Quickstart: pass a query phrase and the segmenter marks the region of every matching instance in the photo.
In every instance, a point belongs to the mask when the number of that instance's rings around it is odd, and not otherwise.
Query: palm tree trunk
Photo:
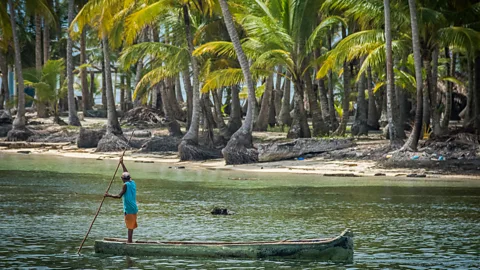
[[[175,86],[176,98],[178,102],[184,102],[182,91],[180,80],[180,75],[179,75],[175,77]]]
[[[102,80],[101,97],[102,104],[103,110],[106,110],[107,108],[107,97],[106,90],[107,92],[106,79],[106,70],[105,61],[103,60],[101,64],[102,72],[102,77],[101,75]],[[103,59],[105,59],[105,56],[103,52],[102,51],[102,55]],[[102,50],[103,50],[103,44],[102,46]]]
[[[472,122],[472,118],[474,117],[473,112],[474,112],[473,108],[474,104],[474,78],[473,63],[471,58],[467,56],[467,72],[468,76],[467,93],[467,103],[465,117],[463,121],[463,126],[466,127],[471,127],[473,123]]]
[[[11,23],[15,57],[15,70],[16,74],[18,91],[17,100],[18,100],[17,107],[17,112],[15,120],[13,121],[12,130],[8,132],[7,136],[7,140],[9,141],[26,140],[32,133],[26,128],[25,107],[24,81],[23,76],[21,60],[21,51],[19,39],[17,31],[15,7],[14,8],[13,0],[8,0],[8,2],[10,13],[10,23]]]
[[[95,90],[96,92],[95,85],[95,74],[93,70],[90,73],[90,93],[89,100],[90,106],[96,105],[95,104]]]
[[[323,119],[321,110],[319,106],[317,96],[314,91],[313,86],[312,80],[310,72],[304,72],[304,79],[310,107],[310,110],[312,117],[313,136],[318,137],[328,135],[328,128],[325,124]]]
[[[239,87],[238,85],[234,85],[231,89],[231,105],[230,118],[228,124],[228,129],[230,133],[230,134],[234,134],[242,125],[242,117],[241,106],[239,96]]]
[[[254,128],[255,131],[267,131],[268,123],[268,117],[270,109],[270,101],[272,96],[273,86],[273,73],[267,77],[266,82],[265,90],[263,96],[261,104],[261,108],[256,122]]]
[[[431,113],[430,106],[431,102],[430,97],[432,90],[432,70],[430,53],[432,53],[428,50],[425,50],[424,62],[424,66],[426,71],[426,78],[425,82],[426,86],[423,93],[423,113],[424,131],[426,131],[430,129],[430,125]]]
[[[432,55],[432,81],[431,86],[432,84],[431,101],[432,123],[432,130],[434,135],[440,135],[442,131],[441,132],[440,119],[440,112],[439,108],[441,103],[441,99],[439,99],[437,83],[438,83],[438,65],[439,53],[439,49],[440,48],[436,47]]]
[[[342,108],[343,112],[341,120],[339,125],[337,129],[334,133],[335,136],[345,136],[346,129],[349,118],[349,110],[350,104],[349,100],[350,92],[350,67],[349,63],[345,61],[343,67],[344,68],[343,77],[344,93],[342,101]]]
[[[122,130],[119,123],[117,115],[115,106],[115,102],[113,92],[111,72],[110,63],[110,56],[108,38],[105,33],[102,38],[103,44],[103,49],[105,72],[105,80],[107,103],[107,132],[117,136],[122,136],[123,134]]]
[[[193,84],[192,107],[192,117],[189,129],[188,130],[178,147],[179,152],[180,160],[194,160],[203,159],[202,153],[199,152],[196,146],[198,145],[198,140],[199,122],[201,111],[200,101],[199,94],[199,73],[197,61],[193,54],[194,49],[193,40],[193,36],[191,32],[191,25],[190,20],[189,9],[187,5],[183,5],[183,17],[185,26],[185,30],[187,42],[188,50],[191,62],[193,73]]]
[[[295,139],[298,138],[310,138],[311,135],[304,106],[304,87],[303,89],[304,82],[300,79],[299,79],[293,83],[295,88],[293,101],[294,103],[293,115],[294,114],[291,126],[287,134],[287,138]]]
[[[43,62],[45,63],[49,60],[50,44],[50,27],[47,22],[45,18],[43,20]]]
[[[73,41],[68,31],[67,46],[67,63],[68,97],[68,108],[69,116],[68,121],[69,125],[76,126],[82,126],[78,117],[75,104],[74,87],[74,82],[73,71],[74,67],[72,51],[73,47]],[[68,23],[69,27],[73,20],[74,12],[74,0],[68,0]]]
[[[2,86],[0,86],[0,109],[4,109],[4,107],[8,108],[8,105],[4,106],[5,101],[6,102],[8,103],[9,99],[8,78],[8,69],[4,51],[0,49],[0,72],[4,75],[2,79]]]
[[[448,127],[451,116],[452,104],[453,87],[453,83],[449,82],[447,84],[447,90],[445,100],[445,110],[443,118],[441,122],[442,133],[448,131]],[[455,76],[456,56],[455,52],[451,51],[449,56],[448,54],[446,58],[450,58],[450,62],[449,67],[447,67],[448,72],[450,77],[451,76]]]
[[[162,83],[155,86],[155,87],[159,88],[161,97],[162,105],[163,110],[165,115],[165,121],[168,127],[169,133],[170,136],[179,137],[183,135],[181,131],[180,126],[175,118],[173,114],[173,112],[168,99],[166,87],[165,87],[164,83]]]
[[[185,89],[187,102],[187,129],[189,129],[191,122],[193,110],[193,100],[192,102],[193,96],[193,92],[189,74],[190,74],[189,70],[187,69],[181,73],[182,78]]]
[[[85,117],[87,114],[87,110],[91,110],[90,96],[89,93],[88,88],[87,71],[85,67],[80,69],[80,73],[81,81],[82,93],[83,113]],[[86,64],[87,57],[86,54],[86,32],[85,28],[84,28],[81,34],[80,41],[80,65],[82,65]]]
[[[392,40],[391,31],[391,27],[390,4],[390,0],[384,0],[385,27],[386,47],[386,62],[387,84],[387,111],[388,127],[390,138],[390,146],[395,148],[398,143],[399,135],[397,132],[398,127],[397,124],[398,122],[394,118],[398,117],[398,111],[396,116],[394,116],[394,111],[397,107],[395,95],[393,65]]]
[[[475,102],[474,103],[475,108],[474,109],[474,113],[475,117],[474,122],[474,126],[476,133],[476,134],[480,134],[480,56],[477,56],[474,61],[475,62],[474,67],[475,72],[474,95]]]
[[[331,131],[335,131],[338,127],[338,122],[336,116],[336,112],[334,102],[334,88],[333,73],[331,69],[328,74],[328,109],[330,117],[330,129]],[[333,29],[331,33],[330,31],[327,36],[327,40],[328,50],[331,51],[332,49],[332,41]]]
[[[275,115],[277,120],[275,121],[279,121],[282,104],[282,100],[283,92],[281,85],[281,77],[283,77],[279,74],[282,72],[281,67],[282,66],[278,66],[277,69],[276,81],[274,91],[274,99]]]
[[[291,126],[292,122],[292,119],[290,115],[291,108],[290,110],[291,88],[291,82],[289,79],[285,78],[283,88],[284,86],[283,93],[282,105],[281,107],[279,119],[279,123],[282,127],[282,129],[286,126]],[[291,73],[287,72],[287,77],[289,77]]]
[[[178,120],[181,121],[186,121],[186,117],[185,114],[180,107],[176,96],[175,85],[174,81],[172,78],[168,78],[165,80],[165,84],[167,88],[166,90],[167,96],[174,114],[173,116]]]
[[[422,118],[423,108],[423,93],[422,70],[422,59],[420,51],[421,48],[420,45],[419,33],[417,21],[417,13],[415,4],[415,0],[408,0],[411,19],[412,39],[412,44],[414,56],[415,71],[416,83],[416,98],[417,102],[416,109],[415,122],[413,130],[401,150],[416,151],[421,134],[422,130],[422,124],[423,116]]]
[[[41,16],[39,15],[35,15],[35,66],[37,71],[41,73],[42,67],[42,29],[41,22],[42,24]],[[43,118],[48,117],[48,116],[45,103],[40,102],[36,101],[38,102],[35,102],[37,111],[37,117]]]
[[[355,115],[355,120],[352,125],[351,132],[353,136],[368,135],[367,114],[367,105],[365,97],[366,75],[362,74],[360,79],[357,85],[358,85],[357,107]],[[363,58],[362,61],[363,63]]]
[[[369,68],[368,66],[367,75],[368,98],[368,111],[367,124],[371,129],[378,130],[379,126],[378,121],[376,101],[375,94],[373,91],[372,82],[372,74],[370,66]]]
[[[249,104],[247,114],[244,122],[241,128],[234,133],[224,149],[221,149],[227,164],[240,164],[256,162],[258,161],[258,152],[253,148],[252,137],[252,133],[254,117],[255,105],[256,105],[254,84],[250,72],[248,60],[242,49],[239,37],[234,25],[233,19],[228,7],[226,0],[219,0],[227,30],[234,46],[248,89],[248,96]]]

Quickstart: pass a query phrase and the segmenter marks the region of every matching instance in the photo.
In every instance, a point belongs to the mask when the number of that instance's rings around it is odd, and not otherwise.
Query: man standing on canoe
[[[106,192],[104,196],[118,199],[122,198],[123,202],[123,209],[125,217],[124,217],[127,229],[128,229],[128,238],[127,243],[132,243],[133,234],[133,230],[137,227],[137,216],[138,208],[136,202],[136,186],[135,181],[131,180],[130,175],[123,162],[123,156],[119,161],[123,168],[123,172],[121,178],[124,183],[122,190],[118,195],[112,195],[107,193]]]

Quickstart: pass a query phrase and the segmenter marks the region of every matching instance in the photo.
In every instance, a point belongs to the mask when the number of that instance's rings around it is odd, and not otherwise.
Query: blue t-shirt
[[[138,210],[138,208],[136,202],[136,186],[135,181],[131,180],[127,182],[125,182],[126,187],[126,191],[123,195],[122,197],[124,209],[123,209],[125,214],[137,214]]]

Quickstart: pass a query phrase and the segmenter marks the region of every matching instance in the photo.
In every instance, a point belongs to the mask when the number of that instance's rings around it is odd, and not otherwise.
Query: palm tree
[[[8,0],[8,5],[10,12],[10,24],[12,28],[12,34],[14,47],[15,57],[15,69],[17,81],[18,95],[17,112],[15,120],[13,121],[12,130],[9,131],[7,135],[7,141],[21,141],[25,140],[33,134],[30,130],[26,128],[25,107],[24,80],[22,70],[21,55],[21,51],[19,39],[17,30],[16,17],[16,10],[13,0]]]
[[[68,110],[69,114],[68,121],[69,125],[76,126],[81,126],[80,120],[77,115],[75,100],[73,85],[74,83],[73,71],[74,67],[72,52],[73,42],[70,32],[67,32],[67,70],[68,92]],[[73,19],[74,13],[74,0],[68,0],[68,23],[70,28]]]
[[[422,115],[423,113],[423,95],[422,60],[420,50],[420,41],[418,25],[417,20],[417,12],[416,7],[415,0],[408,0],[409,8],[411,19],[412,45],[414,55],[416,87],[416,97],[417,103],[416,107],[415,122],[413,130],[408,139],[405,143],[401,150],[405,150],[416,151],[419,139],[422,131],[423,119]]]
[[[224,149],[221,150],[227,164],[240,164],[258,162],[258,154],[256,150],[253,146],[252,140],[253,118],[256,103],[255,98],[255,90],[247,58],[243,51],[237,31],[236,31],[232,16],[225,0],[219,0],[224,20],[230,37],[232,42],[246,82],[248,91],[248,98],[249,104],[247,114],[244,122],[241,128],[234,133]]]

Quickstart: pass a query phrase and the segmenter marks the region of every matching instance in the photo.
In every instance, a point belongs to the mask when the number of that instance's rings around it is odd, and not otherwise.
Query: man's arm
[[[114,195],[107,193],[105,193],[104,197],[109,197],[119,199],[124,195],[127,189],[127,187],[125,183],[122,188],[122,190],[118,195]]]
[[[128,172],[128,171],[123,162],[123,157],[121,157],[119,163],[120,161],[121,166],[122,164],[123,172]]]

